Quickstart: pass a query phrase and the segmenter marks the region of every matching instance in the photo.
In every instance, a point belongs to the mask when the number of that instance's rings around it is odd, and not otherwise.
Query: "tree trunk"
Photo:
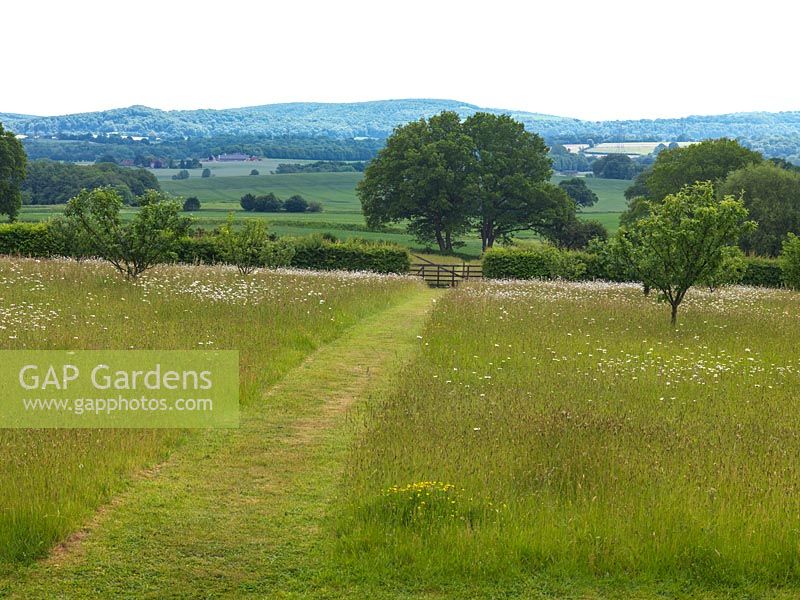
[[[448,252],[452,252],[452,242],[450,230],[445,232],[446,250]]]
[[[445,241],[442,235],[441,227],[436,227],[435,232],[435,236],[440,252],[445,252],[446,248]]]
[[[671,306],[671,325],[674,326],[677,324],[678,303],[672,303]]]

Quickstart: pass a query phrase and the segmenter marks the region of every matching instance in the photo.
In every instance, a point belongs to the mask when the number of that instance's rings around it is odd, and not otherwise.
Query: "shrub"
[[[712,291],[722,286],[729,285],[733,285],[741,282],[746,270],[746,264],[744,255],[740,248],[733,246],[722,248],[722,261],[718,269],[708,277],[700,281],[701,284],[707,286]]]
[[[759,257],[745,257],[745,271],[741,281],[743,285],[757,286],[762,287],[781,287],[783,283],[783,276],[780,264],[778,260]]]
[[[195,211],[200,210],[201,206],[199,199],[196,197],[187,197],[183,204],[183,212],[191,212]]]
[[[483,261],[483,273],[485,277],[493,279],[558,279],[577,280],[583,278],[586,273],[587,266],[579,253],[559,250],[551,245],[542,245],[523,248],[493,249],[485,254]]]
[[[201,177],[203,178],[207,178],[211,177],[211,171],[209,168],[205,168],[202,170]]]
[[[252,169],[250,173],[250,176],[257,176],[260,174],[258,170],[256,169]]]
[[[252,211],[255,209],[256,201],[256,196],[250,193],[249,193],[242,196],[240,200],[240,204],[242,208],[246,211]]]
[[[780,255],[779,262],[782,274],[782,279],[786,286],[795,290],[800,290],[800,238],[793,233],[789,233],[787,239],[782,242],[782,251]]]
[[[220,254],[225,262],[236,265],[242,275],[250,274],[259,267],[269,267],[288,266],[294,253],[294,247],[284,242],[272,242],[265,222],[258,219],[251,219],[246,221],[240,230],[234,230],[232,216],[221,230],[218,239]]]
[[[58,240],[54,238],[47,223],[14,223],[12,224],[0,224],[0,254],[33,257],[45,257],[64,254],[64,249],[59,246]]]
[[[361,270],[379,273],[407,273],[410,267],[410,255],[406,249],[392,244],[372,243],[361,240],[350,240],[342,242],[327,241],[320,236],[310,236],[293,240],[295,252],[290,265],[299,268],[327,270]]]
[[[208,265],[223,262],[220,252],[218,237],[209,235],[183,237],[179,241],[176,253],[178,262],[190,264],[206,264]]]
[[[284,209],[288,212],[295,213],[299,213],[306,212],[309,206],[308,202],[300,195],[293,195],[284,202]]]
[[[321,203],[316,201],[312,201],[308,203],[308,205],[307,212],[312,213],[318,213],[323,211],[323,207]]]
[[[283,202],[273,193],[268,193],[268,194],[256,197],[253,204],[253,210],[256,212],[279,212],[283,207]]]

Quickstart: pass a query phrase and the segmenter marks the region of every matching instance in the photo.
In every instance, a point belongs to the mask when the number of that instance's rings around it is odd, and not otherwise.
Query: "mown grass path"
[[[142,474],[131,487],[97,515],[93,523],[43,561],[18,572],[0,584],[0,597],[148,597],[152,598],[242,596],[273,597],[340,594],[344,591],[318,589],[320,561],[323,550],[321,523],[335,491],[354,429],[348,421],[348,407],[365,399],[410,355],[436,293],[425,290],[362,321],[340,338],[317,351],[268,392],[262,403],[248,408],[237,431],[209,431],[185,444],[155,471]]]

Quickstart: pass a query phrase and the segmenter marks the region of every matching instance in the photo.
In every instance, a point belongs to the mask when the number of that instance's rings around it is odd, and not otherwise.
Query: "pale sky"
[[[456,2],[445,0],[343,0],[269,1],[229,0],[180,2],[167,0],[126,2],[6,0],[0,8],[0,112],[53,115],[143,104],[161,109],[224,108],[294,101],[358,101],[397,98],[448,98],[492,108],[505,108],[591,119],[666,117],[760,110],[800,110],[800,79],[797,68],[799,3],[764,0],[757,2],[690,0],[580,0]]]

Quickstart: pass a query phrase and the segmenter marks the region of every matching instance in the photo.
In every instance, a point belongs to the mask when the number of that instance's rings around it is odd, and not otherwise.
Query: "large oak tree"
[[[457,237],[474,228],[480,233],[483,249],[491,247],[497,239],[506,238],[521,230],[546,230],[557,220],[566,218],[575,211],[575,206],[563,190],[549,183],[552,172],[546,146],[539,136],[525,131],[524,126],[507,116],[478,113],[464,121],[454,112],[444,112],[427,120],[423,119],[396,129],[376,158],[367,168],[358,188],[363,210],[369,225],[374,227],[393,222],[408,221],[410,231],[422,242],[435,242],[442,252],[452,251]]]

